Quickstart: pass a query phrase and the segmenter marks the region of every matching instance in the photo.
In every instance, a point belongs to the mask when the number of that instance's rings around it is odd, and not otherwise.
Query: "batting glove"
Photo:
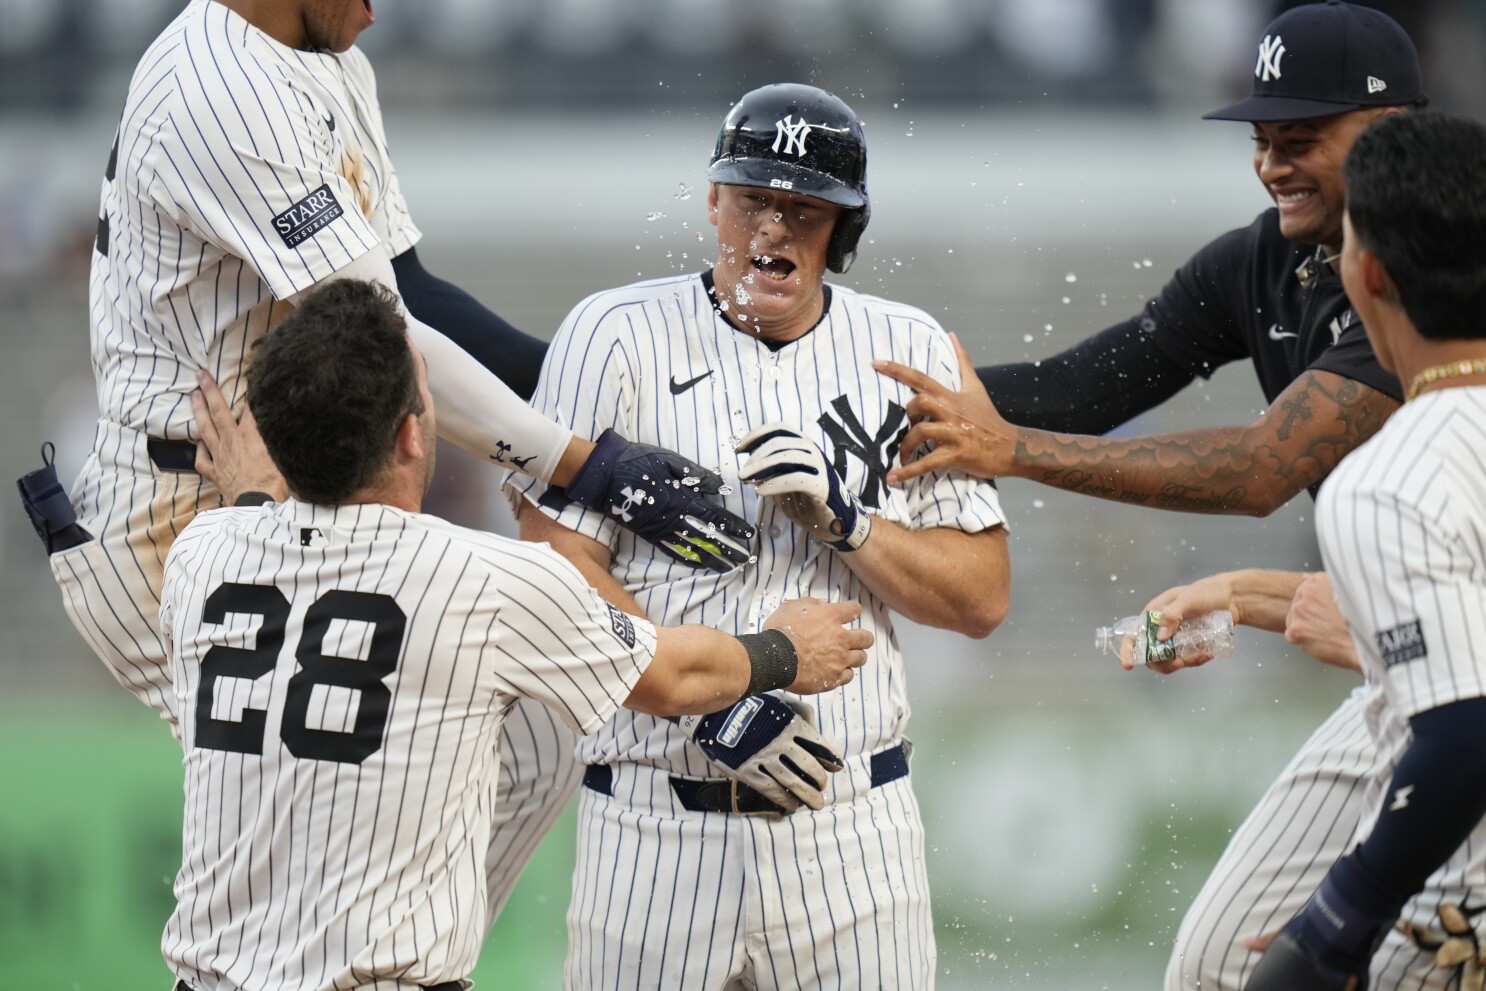
[[[870,535],[871,518],[854,494],[847,488],[821,449],[797,430],[782,423],[772,423],[756,429],[738,442],[738,451],[749,456],[740,473],[740,480],[754,485],[760,495],[774,498],[785,514],[817,539],[841,551],[851,551],[859,548]]]
[[[1371,958],[1399,913],[1402,902],[1384,892],[1354,853],[1337,860],[1302,911],[1289,922],[1265,951],[1244,991],[1367,991],[1369,980],[1369,966]]]
[[[609,428],[597,440],[595,449],[563,491],[570,499],[592,510],[605,513],[677,561],[718,572],[726,572],[750,561],[750,546],[757,529],[704,497],[718,495],[723,483],[720,476],[673,452],[650,445],[629,442]]]
[[[749,696],[729,708],[709,715],[681,717],[677,722],[693,741],[728,777],[749,786],[787,811],[794,811],[803,803],[816,810],[823,809],[826,775],[842,769],[841,758],[815,728],[813,710],[805,704],[766,694]]]

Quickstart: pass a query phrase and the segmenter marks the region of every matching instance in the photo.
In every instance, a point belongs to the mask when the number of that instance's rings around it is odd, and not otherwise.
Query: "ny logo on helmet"
[[[1258,58],[1254,72],[1255,76],[1264,81],[1270,81],[1281,77],[1280,61],[1286,50],[1281,37],[1277,35],[1273,36],[1266,35],[1259,45]]]
[[[807,152],[805,142],[812,128],[816,128],[837,133],[848,133],[848,128],[832,128],[822,124],[811,125],[802,117],[797,123],[790,114],[776,122],[776,135],[771,150],[777,153],[792,154],[802,158]]]

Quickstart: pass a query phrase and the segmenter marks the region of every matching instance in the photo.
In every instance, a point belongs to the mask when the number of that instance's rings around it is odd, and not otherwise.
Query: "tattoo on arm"
[[[1266,514],[1305,488],[1326,476],[1345,455],[1373,435],[1398,405],[1395,400],[1359,382],[1328,372],[1306,372],[1281,394],[1261,418],[1252,425],[1131,438],[1110,438],[1023,431],[1017,443],[1017,459],[1027,477],[1058,488],[1129,504],[1189,512]]]

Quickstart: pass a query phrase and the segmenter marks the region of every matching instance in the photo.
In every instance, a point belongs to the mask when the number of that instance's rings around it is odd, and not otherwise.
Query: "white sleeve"
[[[536,699],[555,711],[575,732],[585,735],[597,731],[626,700],[654,656],[657,640],[656,628],[643,618],[630,616],[604,601],[575,567],[546,544],[527,544],[485,558],[500,592],[499,615],[489,625],[493,635],[489,647],[495,661],[494,669],[504,694]]]
[[[435,397],[438,434],[475,456],[547,481],[573,437],[573,432],[536,411],[457,344],[411,315],[403,305],[402,313],[407,322],[411,341],[427,359],[430,391]],[[318,284],[337,278],[355,278],[377,282],[397,291],[396,277],[385,249],[379,248],[365,254]],[[291,296],[287,302],[295,303],[304,292]]]

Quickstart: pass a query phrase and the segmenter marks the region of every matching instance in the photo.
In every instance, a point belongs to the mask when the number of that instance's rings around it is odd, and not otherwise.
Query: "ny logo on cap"
[[[802,157],[806,154],[805,142],[812,128],[820,129],[837,133],[848,133],[849,128],[833,128],[823,124],[810,124],[802,117],[797,123],[790,114],[776,122],[776,135],[771,150],[777,153],[790,154]]]
[[[1260,43],[1258,51],[1258,59],[1254,72],[1255,76],[1266,82],[1281,77],[1280,61],[1286,50],[1281,37],[1277,35],[1273,36],[1266,35]]]

